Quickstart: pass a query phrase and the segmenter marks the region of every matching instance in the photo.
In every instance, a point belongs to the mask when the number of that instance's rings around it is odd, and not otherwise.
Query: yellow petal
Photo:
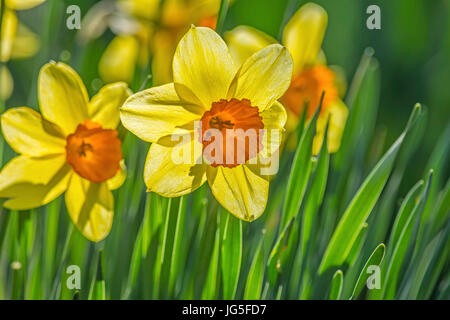
[[[348,114],[348,110],[345,104],[340,100],[338,100],[331,105],[330,105],[328,109],[319,116],[316,127],[316,134],[314,138],[313,145],[313,154],[316,155],[320,152],[320,149],[323,142],[325,130],[328,119],[329,119],[328,135],[327,139],[328,151],[330,153],[334,153],[338,151],[340,147],[341,141],[347,118]]]
[[[269,187],[269,182],[257,174],[245,165],[240,165],[233,168],[218,167],[214,168],[208,165],[207,172],[207,176],[208,182],[217,201],[226,209],[235,216],[240,219],[247,221],[252,221],[261,216],[265,209],[267,203]]]
[[[203,109],[199,107],[187,105],[180,100],[174,88],[174,83],[165,85],[145,90],[132,95],[124,104],[120,110],[121,121],[126,128],[143,140],[150,142],[155,142],[160,138],[172,134],[177,128],[182,132],[184,127],[192,122],[201,118]],[[192,130],[189,127],[188,131]]]
[[[327,21],[328,19],[326,11],[318,5],[311,3],[307,3],[300,8],[289,21],[284,30],[283,35],[283,44],[288,48],[292,55],[294,62],[294,74],[296,74],[303,69],[305,65],[314,64],[318,57],[327,25]]]
[[[126,83],[122,82],[110,84],[102,88],[91,100],[88,107],[90,119],[101,124],[103,128],[112,129],[116,128],[120,121],[120,114],[119,110],[125,101],[131,94],[131,92]]]
[[[118,0],[117,3],[120,9],[134,16],[150,20],[156,19],[158,13],[161,0]]]
[[[25,210],[45,205],[60,195],[66,190],[71,171],[70,166],[65,163],[65,155],[59,155],[57,156],[51,156],[43,158],[30,158],[26,156],[18,156],[7,163],[0,173],[0,198],[10,198],[4,204],[5,207],[16,210]]]
[[[292,77],[292,59],[287,49],[278,44],[273,44],[259,51],[246,60],[236,75],[230,88],[228,95],[229,98],[250,99],[252,106],[257,106],[261,112],[266,108],[270,106],[281,97],[288,88]]]
[[[110,232],[112,225],[114,213],[114,198],[106,183],[93,183],[80,177],[79,175],[73,174],[70,180],[68,188],[65,195],[65,200],[69,215],[77,228],[88,240],[97,242],[103,240]]]
[[[192,27],[182,39],[179,44],[175,53],[173,64],[174,82],[183,85],[192,91],[198,97],[205,109],[210,109],[212,102],[225,98],[230,84],[236,71],[236,67],[225,43],[219,35],[209,28],[199,27]],[[178,92],[182,98],[184,93]]]
[[[5,62],[10,59],[14,41],[15,35],[16,35],[18,22],[16,14],[10,10],[4,10],[2,22],[2,25],[0,37],[0,46],[1,44],[0,53],[0,61]]]
[[[283,136],[285,129],[284,129],[287,119],[287,114],[285,109],[280,102],[275,102],[272,106],[266,109],[260,113],[264,125],[265,133],[263,140],[264,149],[262,151],[266,157],[271,155],[278,150],[282,142]]]
[[[264,33],[258,30],[248,26],[238,26],[232,30],[225,33],[224,38],[229,48],[230,52],[238,66],[240,66],[251,56],[258,51],[272,44],[277,43],[275,39]]]
[[[30,30],[25,26],[19,23],[16,35],[14,39],[11,54],[11,59],[21,59],[30,57],[36,54],[39,49],[40,44],[38,36]]]
[[[166,197],[176,197],[190,193],[194,191],[202,185],[206,180],[206,165],[201,163],[201,153],[202,147],[198,140],[189,138],[190,135],[186,135],[189,140],[185,143],[180,142],[174,146],[166,146],[155,143],[152,144],[148,153],[144,173],[144,179],[147,186],[148,190]]]
[[[114,190],[119,188],[125,182],[127,175],[127,169],[125,163],[126,162],[122,159],[120,162],[120,168],[117,174],[112,178],[106,181],[107,185],[110,190]]]
[[[138,56],[139,48],[139,44],[136,38],[132,36],[116,36],[111,42],[106,49],[99,63],[99,73],[102,79],[107,83],[123,81],[130,83],[132,81]]]
[[[2,66],[0,70],[0,98],[4,101],[8,99],[11,95],[13,91],[14,85],[13,79],[7,67],[3,66]]]
[[[43,119],[39,113],[27,107],[19,107],[7,110],[1,117],[1,124],[4,137],[7,142],[17,153],[26,155],[32,157],[40,157],[48,155],[61,154],[65,154],[65,148],[66,142],[60,130],[53,124]]]
[[[88,119],[88,111],[87,107],[88,101],[88,95],[85,86],[77,73],[70,67],[63,63],[58,63],[52,62],[45,65],[41,70],[39,74],[38,84],[39,102],[41,111],[44,118],[59,126],[65,134],[69,134],[75,132],[77,125],[83,121]]]
[[[32,8],[41,4],[46,1],[44,0],[6,0],[6,7],[16,10],[24,10]]]

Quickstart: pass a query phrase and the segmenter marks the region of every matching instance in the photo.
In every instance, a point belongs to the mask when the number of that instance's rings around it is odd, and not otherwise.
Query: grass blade
[[[226,212],[223,212],[226,214],[225,227],[222,242],[221,258],[222,274],[223,296],[224,299],[229,300],[234,299],[238,283],[242,259],[242,221],[238,219]]]
[[[383,260],[385,253],[386,246],[383,243],[378,245],[370,256],[363,268],[359,276],[350,299],[357,299],[362,290],[366,284],[367,280],[370,276],[367,271],[370,266],[380,266]]]
[[[426,185],[418,202],[416,203],[414,208],[407,220],[400,235],[398,240],[395,244],[392,255],[390,258],[389,264],[386,275],[384,278],[383,295],[384,299],[394,299],[396,294],[397,285],[399,273],[404,260],[404,258],[408,249],[411,244],[411,240],[413,237],[413,232],[424,206],[428,196],[433,174],[430,171]]]
[[[324,95],[322,93],[321,101],[313,117],[302,134],[300,141],[295,154],[289,178],[284,204],[281,223],[280,230],[284,230],[284,229],[291,218],[296,216],[300,208],[306,188],[308,183],[311,170],[312,144],[315,133],[316,123],[321,107]]]
[[[339,300],[341,296],[343,285],[343,274],[342,270],[337,270],[334,275],[332,279],[332,283],[329,298],[329,300]]]
[[[407,125],[404,131],[379,162],[366,179],[347,208],[336,229],[326,250],[319,268],[319,273],[322,273],[330,267],[339,266],[345,261],[348,256],[353,245],[357,238],[360,231],[371,212],[390,174],[399,149],[410,127],[416,120],[419,115],[421,109],[420,105],[416,105],[411,115]]]
[[[264,257],[262,247],[263,242],[260,241],[254,256],[247,279],[244,295],[244,300],[256,300],[260,299],[261,295],[264,277]]]
[[[98,254],[98,258],[97,269],[94,280],[91,287],[89,294],[89,300],[105,300],[106,298],[105,285],[105,281],[103,276],[104,272],[103,271],[102,254],[102,250],[100,250]]]

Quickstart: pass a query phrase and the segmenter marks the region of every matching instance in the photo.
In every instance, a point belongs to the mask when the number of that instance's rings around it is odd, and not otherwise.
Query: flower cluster
[[[163,1],[143,0],[118,0],[115,9],[131,17],[135,23],[127,32],[119,32],[107,48],[100,62],[99,73],[108,84],[90,99],[82,81],[76,72],[66,64],[51,62],[42,67],[38,81],[38,95],[41,114],[27,107],[10,108],[0,118],[4,138],[18,155],[5,165],[0,173],[0,198],[6,198],[3,207],[16,210],[24,210],[45,205],[65,192],[66,206],[71,219],[82,234],[91,241],[99,241],[105,238],[111,229],[114,211],[114,198],[111,190],[119,187],[126,177],[120,138],[116,129],[119,123],[142,140],[151,143],[144,169],[144,180],[148,191],[167,197],[178,197],[192,192],[207,182],[218,202],[233,215],[245,221],[255,220],[263,214],[268,200],[270,179],[277,173],[279,151],[286,139],[288,146],[297,142],[290,133],[296,128],[303,112],[310,120],[318,106],[322,92],[326,92],[318,122],[313,152],[317,153],[323,141],[325,126],[329,123],[328,145],[330,152],[337,152],[348,111],[340,97],[338,78],[332,68],[326,66],[324,55],[320,50],[327,22],[326,12],[320,6],[308,4],[299,9],[286,26],[283,35],[283,46],[258,30],[243,26],[227,32],[224,41],[214,30],[219,1]],[[157,86],[132,94],[126,82],[130,83],[137,62],[148,63],[150,54]],[[12,39],[9,27],[4,38],[2,32],[2,60],[6,58],[4,39]],[[26,3],[9,0],[6,4]],[[186,25],[196,23],[187,30]],[[35,0],[28,4],[43,2]]]

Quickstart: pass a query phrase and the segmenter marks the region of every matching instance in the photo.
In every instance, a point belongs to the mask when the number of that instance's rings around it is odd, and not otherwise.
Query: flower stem
[[[216,31],[219,35],[223,36],[223,28],[226,17],[228,10],[229,4],[229,0],[221,0],[220,8],[219,10],[217,22],[216,27]]]

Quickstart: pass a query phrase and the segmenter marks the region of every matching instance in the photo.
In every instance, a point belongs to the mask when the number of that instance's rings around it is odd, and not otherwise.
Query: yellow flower
[[[1,48],[0,55],[0,62],[4,63],[12,59],[21,59],[33,56],[39,49],[39,38],[25,26],[21,24],[18,20],[14,10],[23,10],[32,8],[44,2],[46,0],[6,0],[4,12],[2,20],[2,28],[0,38],[0,44]],[[13,80],[9,71],[6,67],[2,67],[0,71],[0,98],[4,100],[8,99],[12,93],[13,89]]]
[[[103,80],[107,82],[122,81],[131,82],[137,65],[145,67],[152,53],[153,84],[161,84],[172,81],[171,58],[175,52],[176,46],[182,36],[189,28],[191,24],[215,28],[216,16],[219,8],[220,0],[167,0],[163,2],[159,0],[116,0],[119,11],[134,17],[134,26],[121,32],[111,41],[100,60],[99,73]]]
[[[76,72],[65,64],[52,62],[44,66],[40,71],[38,83],[40,108],[42,115],[27,107],[11,108],[1,116],[1,126],[5,140],[19,155],[6,164],[0,173],[0,198],[8,198],[3,207],[15,210],[25,210],[45,205],[65,192],[65,200],[69,215],[82,234],[91,241],[100,241],[107,236],[111,228],[113,217],[113,196],[110,190],[117,188],[124,182],[125,174],[121,148],[121,142],[118,138],[116,128],[119,123],[119,107],[131,93],[125,83],[116,83],[105,86],[90,101],[85,86]]]
[[[223,207],[240,219],[251,221],[259,217],[264,211],[267,201],[269,186],[269,176],[262,173],[262,161],[253,162],[256,154],[249,152],[247,148],[229,149],[224,145],[223,157],[233,150],[235,158],[225,164],[221,164],[220,157],[213,160],[206,155],[209,143],[203,134],[206,130],[213,129],[218,130],[226,137],[230,136],[227,129],[263,129],[267,134],[267,140],[263,147],[258,146],[258,157],[264,155],[269,157],[278,150],[281,138],[271,134],[272,130],[278,132],[283,130],[286,119],[286,112],[278,100],[289,87],[292,71],[292,59],[287,49],[277,44],[264,48],[247,59],[239,70],[225,43],[212,29],[203,27],[191,27],[178,45],[173,60],[173,74],[174,82],[140,92],[130,97],[121,108],[121,118],[123,125],[140,138],[152,143],[147,158],[144,174],[144,180],[149,190],[168,197],[175,197],[190,193],[207,181],[215,197]],[[187,162],[175,163],[173,156],[185,153],[194,150]],[[202,138],[198,139],[199,127],[195,126],[201,123]],[[177,137],[183,137],[181,144],[171,140]],[[236,161],[236,155],[242,159]]]
[[[321,7],[311,2],[301,7],[288,22],[283,32],[283,44],[288,48],[292,55],[294,63],[294,71],[290,87],[280,100],[286,108],[288,113],[287,130],[292,133],[297,126],[306,104],[308,106],[306,118],[310,119],[319,105],[321,94],[325,90],[325,96],[317,124],[315,137],[313,145],[313,153],[317,154],[321,147],[327,122],[329,121],[328,140],[328,151],[333,153],[339,150],[342,135],[348,114],[348,110],[344,103],[339,96],[339,78],[334,71],[325,65],[321,47],[327,24],[327,12]],[[240,26],[224,35],[233,56],[238,62],[242,62],[254,52],[268,45],[276,42],[276,40],[255,29],[244,26]],[[291,138],[288,142],[288,148],[296,145],[296,140]]]

